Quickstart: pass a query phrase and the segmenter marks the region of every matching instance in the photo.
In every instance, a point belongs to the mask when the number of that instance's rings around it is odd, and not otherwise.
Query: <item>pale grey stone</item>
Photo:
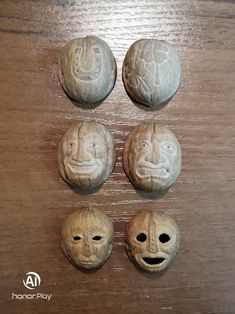
[[[154,107],[166,101],[174,95],[178,88],[180,81],[180,60],[175,48],[165,41],[160,41],[156,39],[140,39],[131,45],[125,57],[123,65],[123,81],[128,94],[136,101],[149,107]]]
[[[112,52],[107,43],[98,37],[92,36],[86,36],[88,37],[74,39],[67,43],[63,49],[59,62],[59,76],[60,82],[66,93],[73,99],[80,103],[90,105],[99,102],[109,94],[115,84],[116,76],[116,62]]]

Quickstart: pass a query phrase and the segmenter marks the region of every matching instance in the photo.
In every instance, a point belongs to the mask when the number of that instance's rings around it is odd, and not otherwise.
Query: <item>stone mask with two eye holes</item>
[[[136,266],[145,271],[151,273],[160,273],[165,271],[171,264],[178,250],[180,243],[180,232],[174,220],[163,214],[148,210],[137,215],[129,222],[126,233],[126,248],[129,258],[134,262]]]
[[[63,224],[61,233],[62,237],[62,247],[65,254],[72,264],[82,270],[95,270],[99,268],[104,264],[111,254],[113,246],[114,232],[113,224],[106,214],[97,209],[91,208],[88,208],[76,211],[67,217]]]

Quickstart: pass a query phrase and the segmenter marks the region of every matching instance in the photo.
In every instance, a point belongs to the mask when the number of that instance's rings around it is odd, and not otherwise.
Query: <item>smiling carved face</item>
[[[109,131],[101,124],[93,122],[81,122],[78,123],[67,131],[62,139],[58,149],[58,168],[63,179],[73,186],[77,187],[81,190],[92,190],[104,183],[110,174],[114,166],[115,160],[115,155],[113,139]]]
[[[138,189],[148,192],[160,191],[169,188],[176,180],[181,170],[181,150],[180,145],[176,137],[169,129],[152,124],[143,124],[136,127],[129,135],[124,147],[124,168],[129,178]]]
[[[87,270],[96,269],[102,266],[111,254],[113,244],[114,232],[113,225],[108,216],[99,210],[88,208],[90,209],[85,209],[75,212],[68,217],[63,224],[62,229],[62,247],[64,252],[67,257],[76,267]]]
[[[180,232],[175,222],[169,217],[165,215],[157,213],[156,211],[145,211],[135,216],[129,223],[126,234],[126,247],[128,255],[133,262],[140,268],[145,271],[152,273],[159,273],[165,271],[171,264],[178,250],[180,242]]]

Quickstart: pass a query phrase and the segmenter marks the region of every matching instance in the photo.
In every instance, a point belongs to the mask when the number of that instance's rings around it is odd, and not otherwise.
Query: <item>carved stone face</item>
[[[114,232],[113,225],[108,216],[99,210],[95,209],[82,209],[84,210],[77,211],[67,217],[62,226],[62,247],[66,256],[73,264],[79,268],[87,270],[96,269],[102,266],[109,257],[111,253],[113,245]]]
[[[101,124],[93,122],[79,122],[68,130],[63,137],[59,145],[57,154],[59,171],[64,180],[73,186],[83,190],[90,191],[104,183],[110,174],[114,166],[115,160],[115,153],[113,140],[109,131]]]
[[[112,52],[106,42],[95,36],[88,36],[84,38],[79,38],[72,40],[63,48],[59,63],[59,77],[61,85],[69,96],[80,103],[85,104],[92,104],[100,101],[108,95],[112,89],[114,85],[116,77],[116,63]]]
[[[134,185],[139,189],[148,192],[162,191],[171,186],[176,180],[181,170],[181,150],[180,145],[176,137],[169,129],[152,124],[143,124],[136,127],[129,135],[125,143],[123,156],[124,162],[124,167],[127,175]]]
[[[123,64],[123,81],[128,94],[136,101],[150,107],[154,107],[166,101],[175,94],[180,82],[180,61],[176,51],[169,43],[155,39],[140,39],[132,44],[125,57]]]
[[[159,273],[165,271],[171,264],[178,250],[180,243],[180,232],[175,222],[169,217],[165,215],[157,213],[156,211],[145,211],[135,216],[129,223],[126,234],[126,247],[128,255],[133,262],[140,268],[145,271],[152,273]]]

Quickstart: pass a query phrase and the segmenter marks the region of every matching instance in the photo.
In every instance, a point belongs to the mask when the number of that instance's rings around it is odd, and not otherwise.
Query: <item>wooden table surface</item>
[[[1,0],[0,5],[0,197],[0,313],[118,313],[197,314],[201,313],[234,314],[235,310],[235,140],[235,5],[233,0],[188,1],[184,0],[110,1],[44,0]],[[168,126],[176,133],[182,146],[183,156],[182,171],[177,181],[164,196],[153,198],[136,192],[125,175],[122,164],[123,143],[135,125],[151,121]],[[114,136],[117,152],[117,162],[113,173],[98,192],[88,195],[78,195],[61,179],[57,169],[56,150],[63,133],[77,120],[98,121],[107,126]],[[141,38],[156,38],[166,40],[176,47],[182,61],[182,76],[181,85],[177,93],[167,105],[159,110],[150,111],[132,103],[124,89],[121,77],[121,67],[127,49],[134,41]],[[97,108],[87,110],[77,106],[66,96],[58,81],[58,59],[62,46],[71,39],[91,34],[99,36],[109,44],[117,60],[118,71],[117,82],[111,94]],[[181,230],[182,238],[181,248],[173,264],[165,275],[157,279],[139,272],[128,259],[124,247],[124,234],[127,223],[135,214],[145,209],[157,209],[165,212],[175,219]],[[112,255],[102,269],[92,274],[85,274],[75,268],[67,261],[60,247],[60,229],[63,219],[76,208],[82,208],[90,204],[106,212],[115,224],[115,243]],[[28,271],[38,272],[43,282],[33,292],[24,288],[22,280]],[[12,294],[40,293],[52,294],[51,300],[12,300]]]

